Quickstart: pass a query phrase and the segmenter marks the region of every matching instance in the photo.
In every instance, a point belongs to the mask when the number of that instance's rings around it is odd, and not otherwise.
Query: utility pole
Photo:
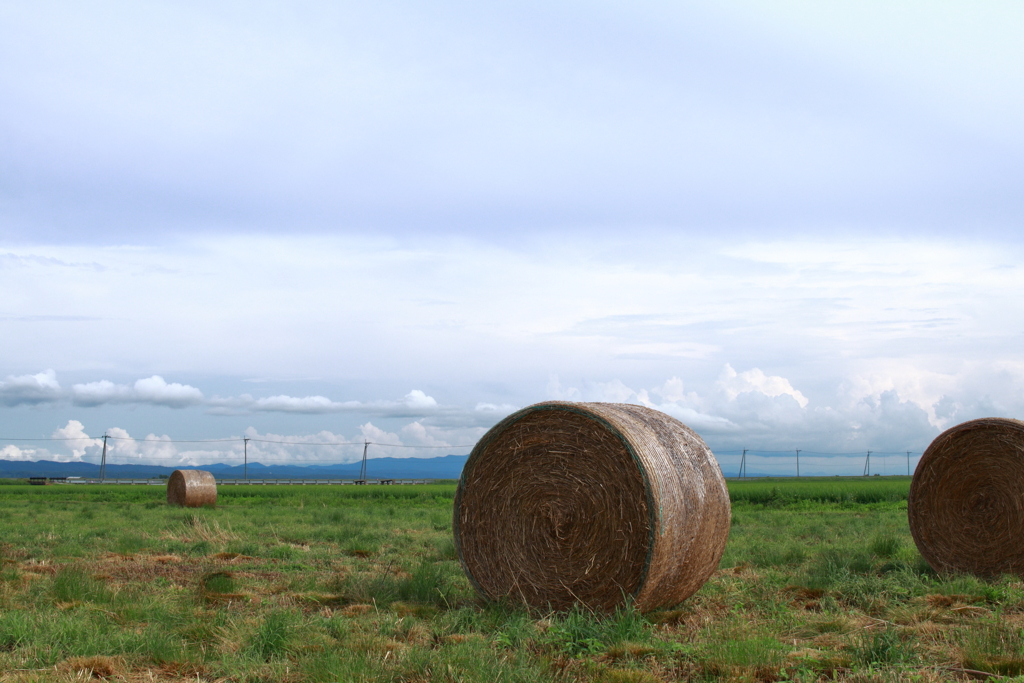
[[[101,459],[100,474],[100,480],[102,483],[105,479],[106,456],[107,452],[107,443],[108,435],[105,434],[102,438],[103,438],[103,447]]]
[[[801,449],[795,449],[796,451],[796,469],[797,477],[801,476],[800,475],[799,454]]]
[[[748,449],[743,449],[739,471],[738,476],[739,478],[745,477],[746,467],[746,454]]]
[[[366,478],[367,454],[368,445],[368,441],[364,440],[364,448],[360,473],[360,481],[365,484]]]
[[[243,448],[244,446],[244,478],[247,482],[248,479],[247,472],[247,443],[250,438],[246,437],[242,440],[244,441]]]
[[[911,451],[907,451],[907,473],[909,477],[910,475],[910,457]]]
[[[870,460],[871,450],[867,451],[863,476],[870,476]]]

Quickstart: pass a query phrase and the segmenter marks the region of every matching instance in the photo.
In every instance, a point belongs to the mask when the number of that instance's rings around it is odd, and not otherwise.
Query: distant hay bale
[[[679,603],[697,591],[715,570],[723,553],[730,525],[730,503],[724,479],[712,453],[698,435],[674,418],[646,407],[625,404],[548,402],[524,408],[493,427],[474,448],[462,472],[455,500],[453,527],[459,558],[472,584],[487,600],[509,599],[539,608],[563,609],[577,602],[593,610],[610,611],[630,600],[641,611]]]
[[[915,470],[908,501],[908,520],[913,537],[921,554],[936,571],[966,572],[986,577],[1007,573],[1024,575],[1024,427],[1024,422],[1003,418],[983,418],[962,423],[943,432],[928,447]]]
[[[168,504],[186,507],[200,507],[206,505],[216,505],[217,491],[215,478],[210,472],[197,470],[175,470],[168,479],[167,490],[167,500]]]

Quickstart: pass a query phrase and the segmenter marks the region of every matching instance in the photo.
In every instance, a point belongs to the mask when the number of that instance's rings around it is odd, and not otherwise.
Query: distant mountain
[[[374,458],[367,461],[367,479],[458,479],[468,456],[462,455],[449,455],[435,458]],[[313,479],[353,479],[358,477],[361,463],[326,465],[265,465],[257,462],[248,464],[248,477],[252,479],[273,478]],[[57,477],[76,476],[86,478],[99,477],[99,465],[85,462],[25,461],[0,460],[0,478],[24,478],[36,476]],[[245,468],[241,465],[232,466],[219,463],[193,467],[170,467],[143,465],[107,464],[106,478],[156,478],[162,475],[169,476],[175,469],[200,469],[210,471],[219,479],[242,479]]]

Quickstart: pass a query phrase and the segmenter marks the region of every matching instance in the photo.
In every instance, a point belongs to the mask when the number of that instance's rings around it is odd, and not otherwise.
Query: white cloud
[[[731,433],[736,431],[740,428],[727,418],[702,411],[699,407],[701,403],[696,393],[684,394],[682,381],[677,377],[669,379],[661,387],[651,390],[644,389],[636,390],[617,379],[605,382],[591,382],[583,389],[572,387],[563,388],[557,376],[552,376],[548,384],[548,392],[557,394],[551,397],[560,400],[590,401],[639,404],[664,412],[674,417],[698,432]],[[663,400],[659,402],[650,399],[651,392],[660,395]],[[560,398],[563,396],[573,397],[569,399]]]
[[[135,458],[140,454],[136,440],[125,429],[117,427],[112,427],[107,429],[105,433],[108,437],[107,449],[109,462],[117,458]]]
[[[187,453],[179,452],[178,447],[173,443],[168,435],[158,436],[152,433],[140,440],[133,438],[126,430],[116,427],[107,429],[108,441],[108,463],[127,464],[159,464],[170,463],[170,465],[187,464],[194,464]]]
[[[677,375],[650,389],[636,389],[617,379],[589,383],[582,388],[566,388],[554,377],[548,385],[557,387],[560,393],[589,401],[614,401],[642,404],[669,414],[696,431],[716,450],[767,449],[796,449],[842,452],[861,450],[923,450],[939,430],[929,422],[927,410],[893,390],[860,394],[854,399],[848,395],[836,406],[810,407],[810,402],[783,377],[766,375],[758,368],[738,373],[728,363],[718,379],[699,390],[688,390]],[[946,401],[945,410],[961,410],[957,406]]]
[[[187,384],[169,383],[158,375],[136,380],[131,386],[104,380],[72,384],[70,395],[74,404],[83,407],[93,407],[110,404],[144,404],[176,408],[204,405],[209,407],[208,414],[236,415],[254,412],[274,412],[304,414],[322,414],[347,412],[393,416],[429,415],[441,408],[435,398],[418,389],[414,389],[398,400],[359,401],[355,400],[340,402],[321,395],[298,397],[283,394],[258,398],[246,393],[235,397],[206,399],[200,389]],[[0,384],[0,403],[9,406],[55,402],[65,397],[52,369],[35,375],[12,376]]]
[[[0,403],[7,406],[26,405],[32,405],[55,402],[61,398],[61,388],[56,378],[55,370],[49,369],[33,375],[10,376],[4,381],[0,382]]]
[[[677,377],[673,377],[665,381],[662,387],[655,389],[655,392],[662,396],[666,401],[677,402],[686,400],[687,396],[684,390],[684,384],[681,378]]]
[[[401,438],[396,433],[390,433],[373,425],[370,421],[359,427],[361,433],[360,435],[362,439],[384,445],[391,445],[402,446]]]
[[[138,400],[152,404],[178,408],[199,404],[203,401],[203,395],[201,391],[194,387],[177,383],[168,384],[162,377],[155,375],[149,378],[137,380],[134,385],[134,393]]]
[[[176,408],[184,408],[202,403],[204,399],[202,392],[193,386],[176,383],[168,383],[160,376],[154,375],[148,378],[137,380],[132,386],[115,384],[107,380],[72,385],[72,393],[74,404],[82,406],[95,406],[116,403],[141,403]]]
[[[337,412],[353,406],[349,404],[336,402],[322,396],[293,397],[284,395],[257,399],[250,404],[252,410],[272,412],[319,413]]]
[[[519,406],[504,403],[500,404],[481,402],[476,405],[474,410],[479,413],[497,418],[504,417],[518,410]]]
[[[160,461],[167,458],[171,458],[176,452],[176,448],[168,435],[157,436],[153,434],[148,434],[142,442],[138,443],[138,447],[143,457]]]
[[[407,407],[418,409],[433,408],[437,406],[436,400],[432,397],[427,395],[421,390],[414,389],[407,394],[404,398],[404,402]]]
[[[102,445],[102,439],[93,438],[86,434],[83,424],[77,420],[69,420],[66,426],[55,430],[52,434],[52,438],[57,439],[67,439],[66,445],[72,452],[73,459],[77,460],[81,460],[86,453],[89,447],[97,447]]]
[[[420,421],[415,421],[403,427],[401,431],[405,438],[409,440],[412,445],[434,448],[441,448],[448,447],[452,444],[441,436],[441,430],[435,427],[424,426]]]
[[[251,439],[248,448],[249,462],[309,464],[344,463],[353,462],[361,457],[363,445],[362,441],[342,434],[324,430],[311,434],[286,434],[271,432],[262,433],[254,427],[245,429],[244,436]],[[240,445],[229,456],[225,456],[224,462],[241,463],[243,455]]]
[[[132,401],[134,394],[131,388],[125,385],[117,385],[107,379],[94,382],[75,384],[71,387],[74,404],[82,406],[95,406],[110,403],[126,403]]]
[[[11,443],[0,448],[0,459],[11,461],[33,461],[50,459],[50,453],[46,449],[28,448],[21,448]]]
[[[692,408],[674,403],[664,403],[658,404],[644,403],[649,407],[659,410],[677,419],[698,433],[717,434],[738,432],[740,427],[724,417],[702,413]]]
[[[554,400],[575,401],[583,400],[580,390],[574,387],[563,387],[558,374],[550,374],[545,392],[546,398]]]
[[[639,402],[639,397],[638,392],[628,387],[618,378],[608,382],[594,382],[590,384],[589,389],[590,400],[618,403]]]
[[[235,415],[247,412],[270,412],[320,414],[349,412],[354,413],[404,417],[431,414],[439,407],[436,399],[415,388],[399,400],[366,402],[354,400],[341,402],[319,395],[300,397],[280,395],[256,399],[247,394],[236,397],[211,399],[206,403],[212,407],[208,412],[212,414]]]
[[[128,430],[116,426],[107,428],[104,433],[108,436],[107,445],[107,464],[119,464],[156,465],[171,467],[230,462],[237,451],[241,459],[242,442],[240,438],[236,441],[217,441],[215,447],[207,449],[196,449],[193,444],[174,444],[170,436],[150,434],[140,439],[132,436]],[[71,459],[99,463],[101,458],[103,439],[88,437],[80,421],[70,420],[67,426],[54,431],[54,438],[76,438],[66,443],[66,448],[72,451]],[[65,462],[69,459],[65,456],[56,455],[49,458]]]
[[[737,374],[730,364],[726,364],[719,378],[718,382],[730,399],[735,399],[740,393],[755,391],[770,397],[788,395],[795,399],[802,409],[808,405],[808,399],[799,391],[794,389],[788,380],[780,376],[769,376],[757,367]]]

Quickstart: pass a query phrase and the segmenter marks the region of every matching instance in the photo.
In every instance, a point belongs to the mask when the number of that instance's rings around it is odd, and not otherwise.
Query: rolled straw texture
[[[942,433],[928,447],[915,470],[908,501],[908,520],[913,537],[921,554],[935,570],[971,573],[981,576],[993,576],[1005,573],[1024,575],[1024,422],[1003,418],[983,418],[962,423]]]
[[[197,470],[175,470],[168,479],[167,490],[167,500],[169,504],[186,507],[200,507],[206,505],[216,505],[217,491],[215,478],[210,472]]]
[[[610,611],[630,600],[642,611],[679,603],[696,592],[716,569],[724,549],[730,525],[730,503],[722,473],[711,452],[698,435],[674,418],[646,407],[625,404],[548,402],[524,408],[493,427],[474,448],[465,466],[456,494],[453,527],[460,561],[473,585],[487,600],[509,599],[543,609],[563,609],[575,603],[600,611]]]

